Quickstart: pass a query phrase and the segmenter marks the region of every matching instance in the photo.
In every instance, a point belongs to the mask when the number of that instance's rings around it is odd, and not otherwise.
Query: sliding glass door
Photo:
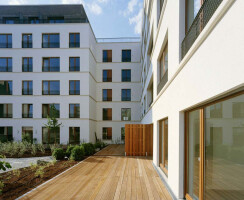
[[[186,113],[186,178],[186,199],[203,199],[207,200],[218,199],[231,199],[240,200],[244,198],[244,93],[242,92],[221,100],[212,103],[195,110]]]

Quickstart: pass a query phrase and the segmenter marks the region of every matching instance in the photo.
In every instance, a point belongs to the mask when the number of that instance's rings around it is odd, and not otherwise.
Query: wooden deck
[[[103,149],[103,150],[96,153],[95,156],[124,156],[125,154],[125,145],[121,144],[114,144],[110,145]]]
[[[172,199],[152,165],[152,160],[144,157],[105,156],[92,156],[82,162],[67,172],[63,174],[44,185],[38,188],[22,198],[22,200],[31,199],[45,200],[54,199],[86,199],[84,200],[93,199],[107,200],[114,199],[118,200],[121,199],[136,199],[140,200],[147,199],[153,200],[154,199],[166,199],[164,200]]]

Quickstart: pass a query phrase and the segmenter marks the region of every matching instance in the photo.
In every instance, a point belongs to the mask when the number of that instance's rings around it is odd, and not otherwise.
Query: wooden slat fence
[[[153,154],[153,125],[151,124],[126,124],[125,127],[125,150],[126,156],[152,156]]]

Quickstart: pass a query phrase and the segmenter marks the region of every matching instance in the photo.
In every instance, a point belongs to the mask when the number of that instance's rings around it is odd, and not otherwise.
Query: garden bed
[[[39,166],[33,165],[33,166],[0,174],[0,179],[4,184],[4,186],[2,190],[2,194],[0,194],[0,199],[3,200],[7,199],[10,200],[15,199],[26,193],[34,188],[50,179],[59,174],[78,163],[79,162],[70,160],[68,161],[59,161],[51,163],[44,165],[37,165]]]
[[[37,157],[41,157],[52,156],[52,153],[50,149],[46,149],[45,152],[37,151],[35,155],[34,155],[30,152],[32,151],[26,152],[22,155],[21,154],[21,158],[26,158]],[[6,158],[20,158],[20,156],[15,154],[16,155],[12,155],[5,153],[7,154],[4,154]]]

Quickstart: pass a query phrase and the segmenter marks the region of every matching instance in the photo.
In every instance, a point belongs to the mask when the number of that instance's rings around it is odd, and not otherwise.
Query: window
[[[79,48],[80,46],[80,33],[70,33],[69,36],[69,47],[72,48]]]
[[[0,58],[0,72],[12,72],[12,58]]]
[[[0,141],[5,142],[14,140],[13,139],[13,127],[0,127]]]
[[[0,95],[12,95],[12,81],[0,81]]]
[[[232,110],[232,114],[233,118],[244,118],[244,102],[233,102],[232,107],[233,107]]]
[[[18,17],[4,17],[6,18],[2,18],[4,19],[4,23],[7,24],[14,24],[18,23],[19,19]]]
[[[50,23],[64,23],[64,17],[48,17],[49,24]]]
[[[185,147],[186,155],[185,165],[186,171],[186,194],[192,198],[201,200],[206,199],[224,199],[235,194],[235,199],[242,199],[243,195],[244,185],[239,183],[244,182],[244,177],[239,175],[244,173],[244,159],[243,154],[244,142],[244,127],[243,129],[244,116],[239,115],[239,108],[233,106],[237,103],[239,104],[244,103],[244,93],[240,92],[215,102],[202,106],[198,109],[195,109],[186,113],[186,149]],[[210,114],[213,108],[218,108],[222,103],[223,117],[216,119],[216,115],[213,115],[213,119]],[[234,117],[238,115],[238,119]]]
[[[124,121],[131,121],[131,108],[122,108],[121,111],[121,120]]]
[[[33,70],[33,61],[32,57],[24,57],[22,61],[22,72],[32,72]]]
[[[104,127],[103,130],[103,140],[112,140],[112,127]]]
[[[28,19],[30,24],[39,24],[40,23],[40,19],[37,17],[29,17]]]
[[[80,71],[80,58],[78,57],[70,57],[69,60],[69,69],[70,73],[72,71]]]
[[[43,64],[42,71],[45,72],[59,72],[60,70],[60,58],[43,58]]]
[[[80,127],[69,127],[69,144],[80,144]]]
[[[43,34],[42,37],[42,48],[59,48],[60,46],[60,38],[59,34]]]
[[[47,118],[47,116],[52,117],[54,117],[59,118],[60,116],[60,105],[58,104],[42,104],[42,118]]]
[[[124,141],[125,139],[125,127],[121,127],[121,140]]]
[[[33,127],[22,127],[22,141],[26,141],[32,143],[33,141]]]
[[[103,50],[103,62],[112,62],[112,50]]]
[[[131,50],[122,50],[122,62],[131,62]]]
[[[210,107],[210,117],[213,118],[222,118],[222,103],[219,103],[215,104],[211,106]]]
[[[23,34],[22,37],[22,48],[32,48],[32,34]]]
[[[80,95],[80,81],[78,80],[70,80],[69,83],[69,94],[72,95]]]
[[[112,120],[112,108],[103,108],[103,120]]]
[[[31,81],[22,81],[22,95],[33,95],[33,82]]]
[[[103,82],[112,82],[112,70],[103,70]]]
[[[49,128],[43,127],[42,128],[42,143],[45,144],[59,144],[60,142],[60,128],[56,128],[58,129],[54,131],[52,130],[47,129]]]
[[[12,48],[12,34],[0,34],[0,48]]]
[[[168,47],[167,44],[162,54],[160,61],[160,80],[162,80],[168,69]]]
[[[45,95],[60,95],[60,81],[43,81],[42,90],[42,94]]]
[[[13,111],[12,104],[0,104],[0,118],[12,118],[13,116]]]
[[[22,118],[33,118],[33,104],[22,104]]]
[[[161,169],[162,169],[167,176],[168,173],[168,119],[164,119],[159,122],[159,161]]]
[[[203,1],[201,0],[187,0],[186,5],[186,32],[188,31],[193,22],[201,7]]]
[[[131,82],[131,70],[129,69],[125,69],[127,70],[122,70],[122,82]]]
[[[69,107],[69,118],[80,118],[80,104],[70,104]]]
[[[122,89],[121,101],[131,101],[131,89]]]
[[[103,89],[103,101],[112,101],[112,89]]]

